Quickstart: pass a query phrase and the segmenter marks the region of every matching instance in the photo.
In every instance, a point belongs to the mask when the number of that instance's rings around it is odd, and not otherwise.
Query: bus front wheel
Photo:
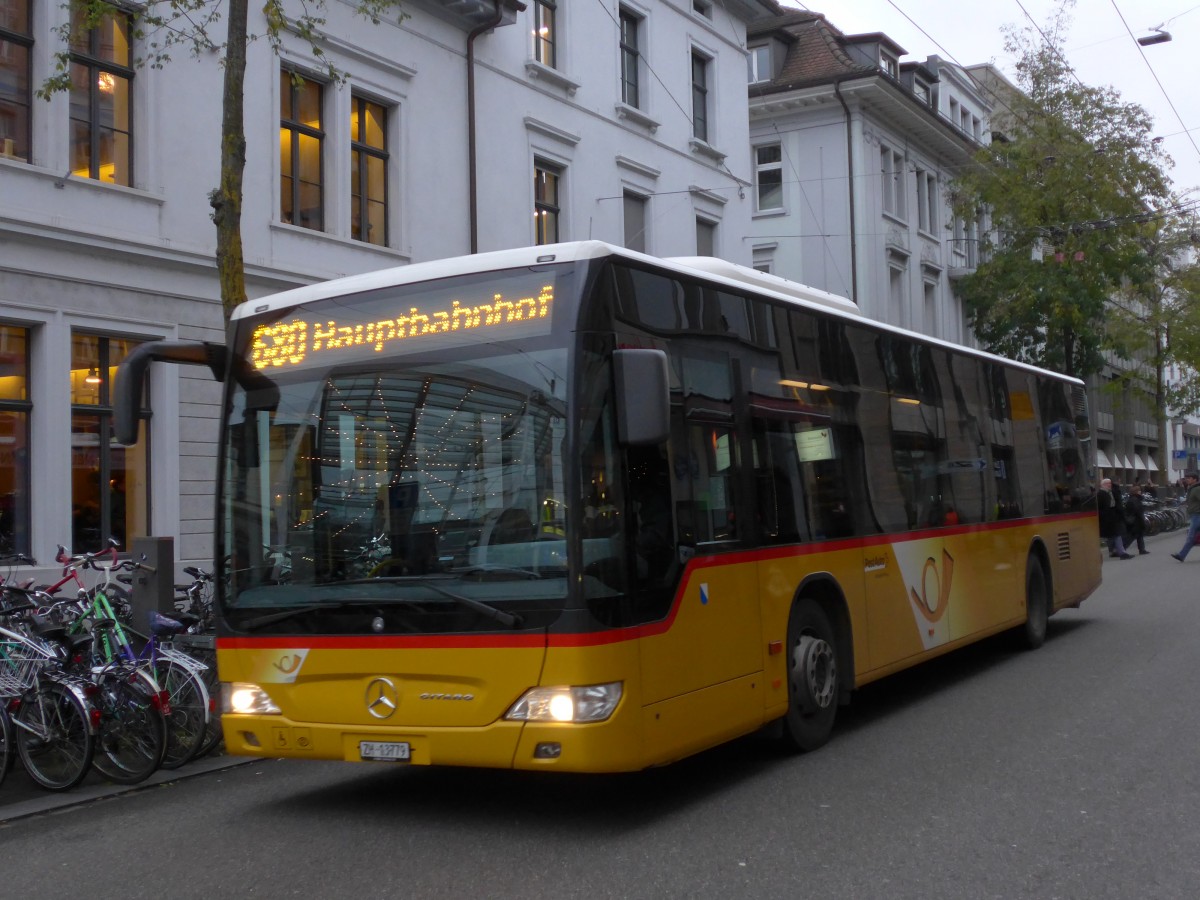
[[[1050,603],[1049,586],[1043,566],[1035,556],[1030,556],[1027,562],[1026,585],[1026,604],[1027,616],[1022,635],[1024,644],[1029,649],[1038,649],[1045,641],[1047,633]]]
[[[787,668],[789,707],[784,719],[784,739],[791,748],[801,751],[814,750],[826,743],[832,731],[839,701],[839,680],[836,635],[824,610],[814,602],[801,600],[794,605],[788,623]]]

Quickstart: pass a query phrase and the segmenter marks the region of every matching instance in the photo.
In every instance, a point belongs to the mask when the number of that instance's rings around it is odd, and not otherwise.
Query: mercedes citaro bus
[[[1081,603],[1101,582],[1098,526],[1086,469],[1092,454],[1085,391],[1080,381],[870,321],[844,299],[714,259],[656,259],[597,241],[518,249],[406,266],[308,286],[244,304],[233,314],[226,346],[163,342],[142,345],[118,376],[117,439],[132,442],[146,367],[154,360],[205,364],[225,383],[215,519],[218,580],[217,644],[225,741],[230,754],[594,772],[636,770],[669,762],[765,727],[798,750],[814,749],[829,739],[838,708],[866,683],[1005,630],[1039,646],[1054,612]]]

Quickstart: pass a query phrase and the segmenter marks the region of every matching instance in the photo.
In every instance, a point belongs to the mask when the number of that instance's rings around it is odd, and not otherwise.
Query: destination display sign
[[[329,365],[377,354],[388,356],[495,341],[522,339],[550,332],[555,294],[553,277],[544,272],[500,275],[490,281],[457,282],[429,291],[407,291],[400,297],[375,296],[365,302],[357,298],[334,298],[311,305],[284,319],[256,326],[248,350],[250,364],[257,370],[309,365]]]

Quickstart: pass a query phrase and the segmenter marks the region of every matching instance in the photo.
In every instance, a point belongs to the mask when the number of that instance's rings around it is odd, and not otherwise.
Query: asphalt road
[[[1105,586],[1081,608],[1052,618],[1049,640],[1038,652],[1018,651],[1006,640],[989,641],[860,691],[828,747],[808,756],[784,756],[763,739],[746,739],[661,770],[627,776],[583,777],[283,761],[256,762],[0,825],[0,897],[55,897],[78,890],[90,898],[182,897],[491,897],[1188,898],[1200,896],[1199,717],[1200,553],[1181,566],[1168,555],[1183,538],[1173,534],[1150,542],[1153,555],[1105,563]]]

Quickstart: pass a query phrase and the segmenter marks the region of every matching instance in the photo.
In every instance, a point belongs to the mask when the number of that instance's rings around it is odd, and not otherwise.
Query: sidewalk
[[[34,783],[23,770],[18,759],[0,787],[0,826],[20,819],[76,806],[115,796],[254,762],[257,758],[215,755],[193,761],[175,770],[159,770],[142,783],[135,785],[115,785],[105,780],[93,770],[79,787],[65,792],[46,791]]]

